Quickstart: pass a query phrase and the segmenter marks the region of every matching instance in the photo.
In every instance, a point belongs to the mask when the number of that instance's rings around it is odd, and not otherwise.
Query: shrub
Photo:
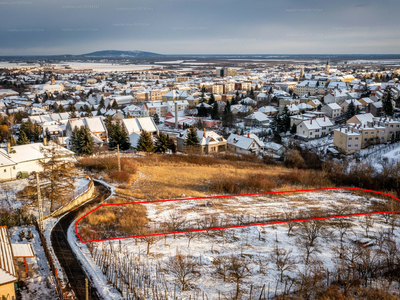
[[[243,178],[239,178],[231,176],[226,176],[220,175],[214,176],[210,186],[210,191],[220,194],[236,194],[247,193],[268,192],[276,187],[275,183],[271,181],[268,177],[261,173],[257,173],[255,174],[248,174]]]
[[[115,170],[110,172],[110,178],[114,181],[118,183],[125,183],[129,181],[131,177],[131,176],[128,172],[124,171],[121,171]]]
[[[108,173],[118,169],[118,161],[117,157],[86,157],[79,160],[78,165],[83,168],[92,171],[104,171]],[[132,159],[126,158],[120,158],[121,165],[121,169],[131,174],[137,173],[137,168]]]

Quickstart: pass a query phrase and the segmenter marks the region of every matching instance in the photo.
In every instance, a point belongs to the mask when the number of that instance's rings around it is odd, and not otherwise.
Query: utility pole
[[[85,287],[86,295],[85,299],[88,300],[89,300],[88,284],[88,280],[86,277],[85,280]]]
[[[39,227],[40,231],[43,231],[43,212],[41,196],[40,189],[39,177],[39,173],[37,172],[36,172],[37,190],[38,201],[39,217]]]
[[[119,148],[119,144],[117,144],[117,152],[118,166],[118,171],[121,171],[120,157]]]

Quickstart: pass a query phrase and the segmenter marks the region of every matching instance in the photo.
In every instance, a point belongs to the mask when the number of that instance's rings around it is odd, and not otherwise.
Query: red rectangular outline
[[[209,196],[205,197],[187,198],[173,199],[159,200],[145,201],[122,203],[118,203],[102,204],[91,210],[76,221],[75,226],[75,231],[79,239],[83,243],[96,242],[112,240],[116,240],[133,238],[137,238],[149,236],[157,236],[196,232],[216,230],[238,228],[246,227],[270,225],[297,222],[328,219],[349,217],[378,214],[389,213],[400,213],[400,211],[386,211],[343,215],[304,219],[272,222],[264,223],[251,224],[231,226],[213,228],[199,229],[175,232],[159,233],[144,235],[124,237],[109,238],[105,239],[83,241],[77,230],[78,223],[85,217],[101,207],[135,204],[152,203],[162,202],[183,201],[191,200],[210,199],[223,198],[247,196],[267,195],[272,194],[294,193],[318,191],[333,190],[346,189],[364,191],[388,196],[400,202],[400,199],[386,193],[366,189],[351,187],[332,187],[330,188],[308,189],[301,190],[281,191],[258,193],[230,195]]]

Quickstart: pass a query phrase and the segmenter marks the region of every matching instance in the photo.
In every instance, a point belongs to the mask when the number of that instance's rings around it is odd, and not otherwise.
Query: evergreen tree
[[[166,134],[162,132],[161,131],[157,137],[155,151],[155,152],[166,153],[169,147],[169,139],[170,141],[169,135]]]
[[[48,128],[46,128],[46,137],[47,141],[50,141],[51,140],[51,136]]]
[[[215,120],[219,120],[219,110],[218,103],[219,102],[215,101],[212,108],[211,113],[211,118]]]
[[[151,135],[150,133],[144,130],[142,130],[138,143],[137,148],[138,151],[147,152],[151,153],[154,152],[154,146]]]
[[[35,142],[39,142],[40,141],[40,137],[41,133],[39,125],[38,126],[36,122],[34,125],[33,137],[33,141]]]
[[[290,131],[291,134],[295,134],[297,130],[296,126],[297,125],[293,124]]]
[[[282,129],[281,133],[282,132],[288,132],[286,131],[290,130],[290,114],[289,110],[287,106],[285,106],[283,110],[282,117],[281,115],[280,125]]]
[[[73,119],[76,118],[77,118],[76,110],[74,105],[71,105],[70,113],[69,114],[69,118]]]
[[[94,145],[94,141],[89,130],[89,129],[82,125],[78,132],[79,134],[78,133],[79,139],[78,137],[77,143],[79,147],[78,153],[84,155],[92,155],[93,153]]]
[[[205,108],[204,104],[201,104],[198,109],[198,117],[207,117],[208,113],[206,107]]]
[[[215,99],[213,93],[211,93],[208,103],[209,105],[213,105],[215,101]]]
[[[24,131],[22,130],[20,130],[18,139],[17,143],[18,145],[22,145],[29,144],[29,141]]]
[[[386,88],[382,99],[382,109],[384,113],[388,116],[393,116],[394,111],[392,103],[393,97],[390,91],[390,87]]]
[[[187,146],[199,146],[199,140],[197,135],[197,131],[196,128],[192,127],[190,127],[187,132],[187,134],[185,144]]]
[[[105,104],[104,97],[102,96],[99,104],[99,108],[105,108]]]
[[[228,100],[224,109],[223,115],[222,118],[222,123],[223,127],[229,127],[231,128],[233,124],[233,115],[231,111],[231,104],[229,100]]]
[[[355,115],[356,111],[354,103],[351,99],[345,114],[347,120],[348,119],[349,119]]]
[[[110,129],[109,132],[109,140],[108,145],[111,150],[117,149],[117,145],[119,145],[119,149],[122,150],[126,150],[130,149],[131,146],[128,134],[123,126],[118,122],[116,124],[112,124]]]
[[[169,138],[169,140],[168,149],[172,151],[172,153],[176,153],[177,151],[177,147],[173,139],[174,138]]]
[[[156,125],[158,125],[160,123],[160,119],[157,113],[155,115],[154,113],[153,119]]]
[[[62,104],[61,103],[58,107],[57,112],[60,113],[64,113],[65,111],[65,110]]]
[[[104,120],[104,123],[108,132],[111,133],[112,129],[112,116],[108,115],[107,116]]]
[[[116,100],[114,100],[111,107],[113,108],[111,109],[118,109],[119,108],[118,104]]]
[[[70,150],[76,153],[79,153],[80,149],[79,140],[79,130],[77,126],[75,126],[69,138]]]

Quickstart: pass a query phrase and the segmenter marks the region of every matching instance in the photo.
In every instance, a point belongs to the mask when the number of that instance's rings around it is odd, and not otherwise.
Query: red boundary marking
[[[400,211],[386,211],[354,214],[333,216],[313,218],[294,220],[280,221],[264,223],[251,224],[230,226],[213,228],[199,229],[175,232],[159,233],[144,235],[124,237],[109,238],[105,239],[83,241],[77,230],[78,223],[85,217],[101,207],[127,205],[132,204],[153,203],[162,202],[183,201],[192,200],[209,199],[224,198],[246,196],[252,196],[274,194],[293,193],[317,191],[347,189],[364,191],[388,196],[400,202],[400,199],[386,193],[366,189],[351,187],[333,187],[331,188],[307,189],[302,190],[280,191],[260,193],[229,195],[209,196],[205,197],[187,198],[173,199],[161,200],[145,201],[122,203],[102,204],[91,210],[76,221],[75,226],[75,230],[78,237],[82,243],[97,242],[102,241],[115,240],[153,236],[157,236],[196,232],[216,230],[237,228],[258,226],[280,224],[298,222],[327,219],[351,217],[358,216],[379,214],[388,213],[400,213]]]

